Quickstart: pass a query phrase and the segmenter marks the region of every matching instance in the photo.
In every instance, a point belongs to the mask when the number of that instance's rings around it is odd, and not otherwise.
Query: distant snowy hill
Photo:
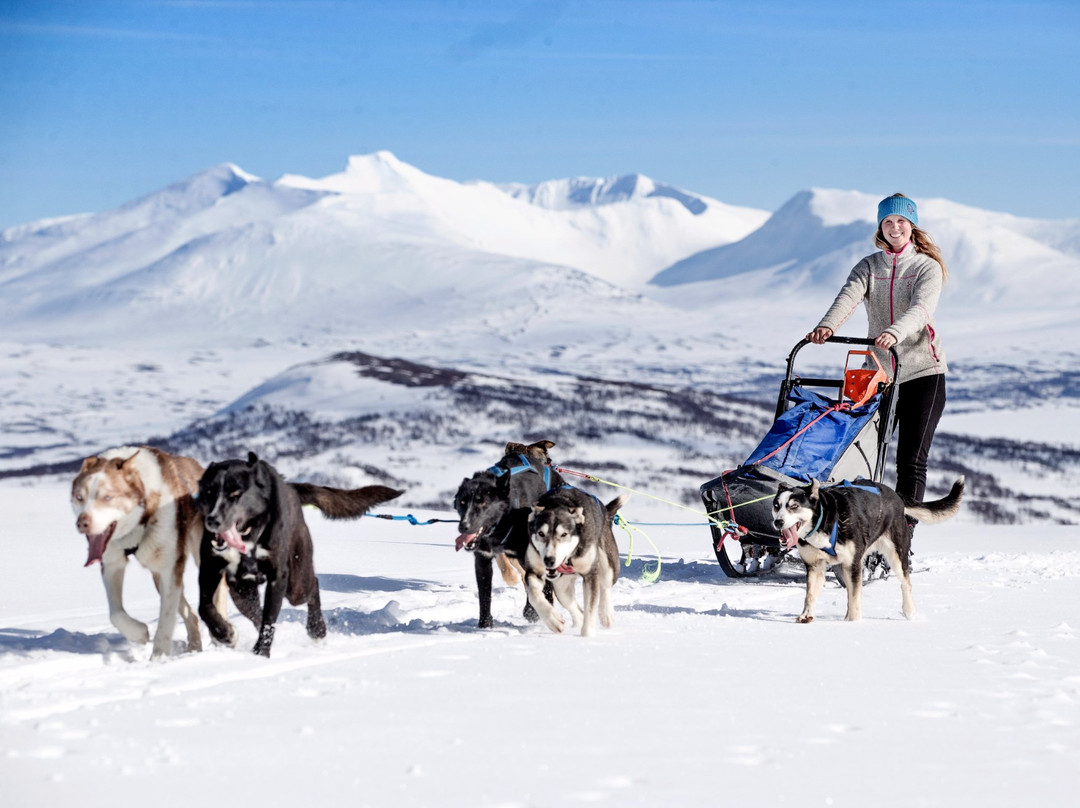
[[[843,201],[850,202],[850,197],[858,197],[859,204],[852,205],[853,218],[822,215],[820,208],[828,196],[839,197],[839,193],[804,191],[796,195],[776,212],[758,229],[740,241],[703,251],[680,261],[656,275],[651,282],[660,286],[668,286],[729,278],[765,269],[784,270],[814,266],[829,270],[839,265],[852,264],[858,257],[872,250],[873,221],[871,215],[877,201],[863,194],[844,193]]]
[[[513,376],[468,371],[351,351],[297,364],[251,390],[213,415],[156,442],[190,456],[243,455],[249,450],[277,458],[289,475],[343,485],[358,485],[374,479],[409,490],[409,503],[446,508],[462,475],[490,465],[508,441],[555,440],[559,461],[603,470],[667,496],[696,505],[699,482],[715,475],[717,463],[737,464],[769,423],[769,408],[727,395],[678,387],[550,373],[523,373]],[[416,462],[389,464],[387,454],[417,457]],[[444,469],[439,487],[430,488],[431,469]]]
[[[873,250],[874,214],[879,196],[850,191],[816,189],[797,193],[760,227],[740,241],[707,249],[679,261],[654,276],[650,282],[661,287],[739,279],[737,283],[713,284],[714,293],[700,288],[694,292],[699,300],[729,294],[759,293],[769,288],[775,293],[794,290],[835,292],[850,267]],[[1080,220],[1040,221],[972,208],[941,199],[918,200],[921,226],[941,245],[950,272],[946,292],[953,307],[980,307],[997,302],[1063,311],[1080,306],[1080,285],[1075,280],[1080,273]]]
[[[556,461],[690,507],[700,507],[697,489],[704,482],[743,462],[767,431],[773,406],[706,389],[560,374],[520,372],[514,376],[480,373],[351,351],[300,363],[265,381],[218,412],[154,443],[194,457],[246,456],[248,450],[277,460],[282,471],[293,477],[349,487],[376,480],[409,491],[404,501],[412,507],[448,508],[461,477],[492,464],[508,441],[554,440]],[[929,487],[943,492],[961,472],[971,480],[965,510],[989,522],[1075,522],[1076,494],[1072,487],[1080,478],[1080,448],[1049,452],[1045,444],[994,438],[986,439],[945,433],[938,437]],[[1007,472],[1011,464],[1024,467],[1022,477]]]

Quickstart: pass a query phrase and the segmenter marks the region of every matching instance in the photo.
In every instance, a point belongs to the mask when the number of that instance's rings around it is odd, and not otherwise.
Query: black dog
[[[284,597],[294,606],[307,603],[307,630],[312,639],[326,636],[318,584],[313,565],[313,545],[301,510],[304,504],[316,505],[329,519],[359,518],[372,506],[399,496],[402,492],[382,486],[345,490],[307,484],[290,484],[269,464],[250,452],[247,462],[238,459],[212,463],[200,479],[197,500],[204,519],[204,533],[200,551],[200,614],[215,641],[235,645],[236,632],[212,602],[223,573],[237,608],[260,630],[253,652],[269,657],[275,626]],[[260,609],[258,585],[266,582],[265,601]]]
[[[814,606],[823,584],[826,568],[839,564],[848,597],[846,620],[861,620],[862,562],[868,552],[880,552],[893,569],[900,571],[903,614],[910,619],[914,614],[910,577],[910,532],[906,515],[932,525],[957,514],[964,489],[964,478],[960,476],[944,499],[923,503],[904,502],[891,488],[868,480],[858,480],[822,488],[816,480],[806,487],[793,488],[781,485],[773,503],[774,525],[788,548],[796,545],[807,570],[806,596],[803,610],[796,621],[806,624],[814,619]]]
[[[556,444],[544,440],[528,445],[508,443],[503,457],[494,465],[463,480],[455,497],[454,506],[460,518],[456,548],[473,552],[479,602],[478,628],[490,628],[493,623],[491,614],[492,560],[498,558],[507,583],[515,584],[525,576],[521,563],[529,543],[528,519],[532,506],[547,490],[564,486],[564,479],[552,468],[548,450]],[[522,615],[532,623],[539,617],[527,599]],[[544,591],[549,600],[553,597],[549,584]]]

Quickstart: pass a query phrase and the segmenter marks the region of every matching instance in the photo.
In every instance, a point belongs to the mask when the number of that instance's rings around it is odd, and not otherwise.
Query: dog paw
[[[558,616],[553,616],[553,617],[545,621],[548,626],[553,632],[562,634],[565,630],[566,626],[565,620]]]
[[[214,644],[230,647],[236,647],[237,643],[237,633],[231,624],[226,623],[224,627],[217,630],[211,629],[211,638]]]
[[[123,615],[114,617],[112,621],[114,625],[129,642],[139,644],[146,644],[150,638],[148,627],[146,624]]]
[[[275,625],[262,625],[258,639],[253,649],[253,653],[268,658],[270,657],[270,651],[275,632]]]
[[[490,615],[488,616],[482,617],[478,620],[477,627],[481,629],[487,629],[493,627],[493,619]]]
[[[163,646],[155,641],[154,647],[151,656],[151,662],[159,659],[166,658],[171,654],[171,638],[166,645]]]
[[[803,624],[813,622],[815,616],[811,615],[801,614],[796,620],[797,623]]]

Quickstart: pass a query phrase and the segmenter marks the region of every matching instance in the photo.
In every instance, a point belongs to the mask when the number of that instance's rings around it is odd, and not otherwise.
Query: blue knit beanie
[[[885,218],[891,215],[898,215],[910,221],[912,225],[918,226],[918,218],[917,207],[914,201],[909,198],[900,196],[891,196],[885,198],[878,204],[877,217],[878,225]]]

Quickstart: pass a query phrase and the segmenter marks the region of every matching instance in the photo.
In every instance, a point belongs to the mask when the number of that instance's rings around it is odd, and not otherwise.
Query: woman
[[[887,349],[895,347],[899,360],[897,415],[898,438],[896,448],[897,491],[904,499],[922,501],[925,492],[928,453],[946,401],[945,374],[947,370],[945,356],[934,327],[934,315],[947,272],[941,252],[929,234],[919,228],[916,202],[899,193],[880,201],[877,212],[878,226],[874,241],[881,251],[865,257],[856,265],[823,319],[805,338],[820,345],[865,301],[869,323],[868,336],[874,339],[877,353],[887,368],[892,363]]]

